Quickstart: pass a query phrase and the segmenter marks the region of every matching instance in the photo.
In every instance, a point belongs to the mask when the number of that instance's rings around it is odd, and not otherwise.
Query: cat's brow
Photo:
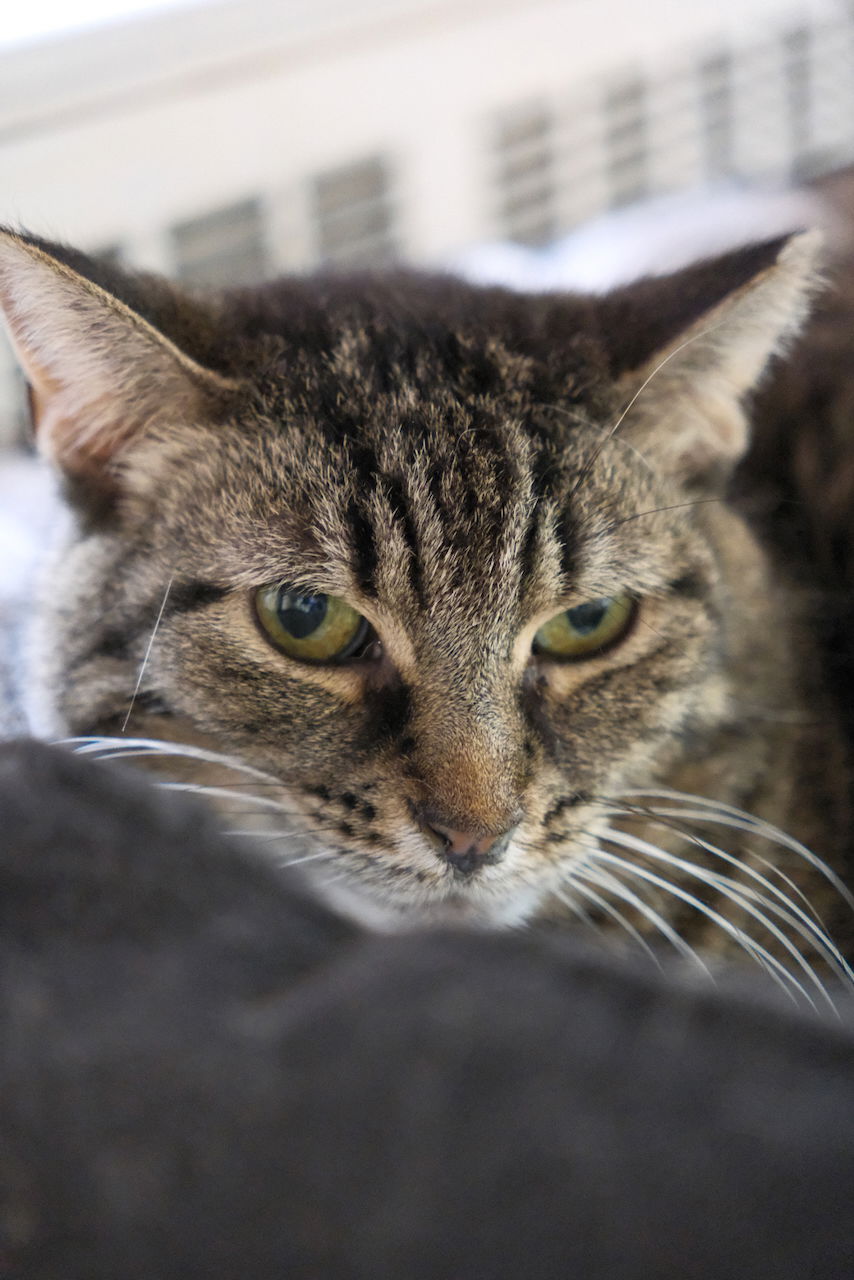
[[[190,612],[221,600],[228,592],[228,588],[212,583],[199,580],[178,584],[173,584],[162,607],[160,619],[179,613]]]
[[[369,516],[357,499],[352,498],[348,508],[348,522],[351,532],[351,543],[353,550],[352,568],[358,587],[367,598],[375,599],[377,594],[375,579],[378,561],[377,541],[373,525]]]

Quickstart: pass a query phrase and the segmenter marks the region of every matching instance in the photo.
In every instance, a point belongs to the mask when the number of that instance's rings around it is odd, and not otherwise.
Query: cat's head
[[[0,301],[30,385],[38,443],[64,474],[79,526],[41,590],[40,667],[52,704],[51,732],[159,738],[226,755],[257,772],[206,773],[243,813],[265,812],[336,897],[370,914],[517,922],[532,914],[583,860],[618,791],[670,782],[680,769],[718,768],[722,799],[750,786],[764,766],[761,749],[721,767],[716,745],[738,735],[744,697],[774,699],[769,683],[787,678],[763,556],[745,526],[722,502],[728,473],[748,443],[742,403],[772,356],[798,328],[812,292],[814,244],[808,235],[759,246],[603,297],[523,296],[420,275],[292,280],[205,300],[91,261],[72,251],[6,233],[0,242]]]

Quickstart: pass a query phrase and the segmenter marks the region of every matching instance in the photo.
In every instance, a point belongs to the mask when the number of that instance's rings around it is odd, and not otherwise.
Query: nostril
[[[482,865],[498,861],[507,845],[514,826],[499,834],[486,834],[464,830],[446,825],[424,813],[420,823],[423,831],[431,837],[438,850],[454,869],[464,874],[470,874]]]
[[[440,838],[444,843],[446,853],[451,856],[462,856],[469,855],[477,857],[485,856],[498,838],[492,834],[486,836],[457,829],[432,821],[426,823]]]
[[[488,860],[470,850],[465,852],[459,853],[446,849],[444,855],[446,860],[457,873],[468,876],[474,872]]]

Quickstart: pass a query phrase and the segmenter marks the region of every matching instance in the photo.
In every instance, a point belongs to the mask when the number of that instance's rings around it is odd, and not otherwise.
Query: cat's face
[[[201,312],[200,330],[239,331],[240,343],[199,333],[206,369],[127,311],[21,242],[10,241],[10,325],[28,365],[47,446],[85,494],[83,523],[46,583],[41,626],[41,659],[58,727],[76,734],[107,732],[188,742],[252,766],[257,775],[197,767],[240,827],[259,822],[286,837],[271,849],[299,853],[333,899],[375,920],[464,918],[491,924],[526,920],[577,876],[625,790],[667,784],[691,769],[716,769],[719,800],[747,795],[766,763],[761,745],[721,766],[716,752],[738,729],[747,692],[761,703],[786,676],[777,612],[758,545],[721,501],[725,469],[744,445],[738,399],[802,309],[806,274],[792,247],[741,264],[735,295],[726,280],[667,328],[652,302],[568,303],[549,320],[541,300],[482,297],[486,323],[474,323],[480,298],[472,289],[451,303],[412,282],[412,319],[402,320],[393,285],[356,309],[345,289],[296,308],[242,298],[232,312]],[[66,323],[49,356],[19,302],[42,312],[51,289],[89,333],[76,339]],[[72,366],[86,347],[86,385]],[[509,325],[499,306],[525,317]]]
[[[704,510],[685,506],[638,456],[602,431],[543,414],[543,438],[483,407],[442,417],[387,396],[347,442],[331,443],[308,414],[285,433],[276,422],[246,422],[189,437],[165,459],[152,459],[144,488],[116,531],[78,544],[61,565],[61,607],[47,619],[66,672],[61,700],[70,728],[84,733],[125,715],[141,658],[171,580],[129,733],[155,733],[145,707],[183,717],[214,749],[239,756],[283,781],[281,792],[257,788],[288,806],[280,822],[313,832],[333,857],[317,868],[399,910],[472,909],[488,920],[514,920],[529,914],[591,838],[601,801],[621,787],[661,778],[672,763],[674,734],[704,736],[730,713],[718,567],[704,532]],[[356,653],[339,658],[329,600],[346,605],[344,641],[355,626]],[[461,834],[450,852],[442,828]],[[304,617],[307,637],[288,633]]]

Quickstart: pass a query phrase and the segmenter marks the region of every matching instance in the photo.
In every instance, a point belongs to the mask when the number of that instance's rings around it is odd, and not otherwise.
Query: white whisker
[[[140,689],[146,667],[148,663],[157,632],[159,628],[174,579],[174,572],[169,578],[155,623],[145,652],[136,683],[121,730],[123,734],[130,718],[137,697]]]
[[[234,801],[234,794],[226,788],[202,784],[165,781],[160,781],[156,784],[163,790],[196,794]],[[240,796],[240,801],[274,812],[282,813],[288,816],[294,816],[295,811],[268,797],[255,795],[251,793],[245,793]]]
[[[799,856],[829,881],[854,912],[854,895],[835,872],[819,857],[803,844],[772,824],[764,820],[725,803],[689,793],[684,793],[668,789],[634,789],[615,793],[614,800],[641,798],[662,799],[678,803],[694,805],[701,811],[693,820],[717,821],[721,824],[755,834],[784,847]]]
[[[795,961],[829,1005],[835,1011],[832,999],[818,976],[789,938],[726,877],[703,871],[692,864],[668,854],[648,842],[625,833],[609,829],[606,833],[600,833],[600,838],[619,847],[671,865],[716,890],[761,923]],[[680,898],[710,919],[741,947],[788,980],[814,1007],[814,1002],[794,975],[764,947],[713,908],[677,885],[643,868],[619,858],[619,864],[632,867],[635,874],[656,884],[667,892]],[[600,848],[598,856],[609,862],[615,856]]]
[[[281,786],[281,780],[251,766],[236,758],[190,744],[177,743],[151,738],[120,738],[105,736],[81,736],[61,740],[59,744],[72,746],[76,754],[95,755],[103,759],[139,756],[183,757],[217,765],[270,784]]]
[[[262,831],[251,829],[233,829],[226,830],[224,834],[229,837],[273,844],[294,840],[293,834],[285,831]],[[297,858],[283,857],[277,860],[280,865],[291,866],[333,856],[330,851],[325,849]]]
[[[572,879],[571,888],[579,893],[626,931],[629,935],[656,965],[660,970],[662,967],[660,959],[639,932],[623,915],[616,907],[596,891],[586,879],[579,876]],[[574,903],[570,896],[558,890],[556,894],[559,900],[571,909],[578,911],[578,904]],[[586,917],[588,923],[593,923]]]
[[[823,930],[824,926],[820,915],[801,888],[778,866],[769,859],[763,856],[754,848],[750,846],[749,851],[750,858],[765,868],[768,873],[780,879],[795,897],[799,898],[804,908]],[[644,807],[632,811],[642,816],[650,815],[653,819],[676,817],[684,820],[715,823],[716,817],[702,813],[695,814],[687,810],[670,810],[653,807]],[[702,838],[682,827],[667,821],[668,828],[679,832],[687,839],[714,850],[717,846],[707,845]],[[745,833],[751,835],[758,835],[752,828],[744,827]],[[775,889],[766,877],[764,881],[769,889]]]
[[[312,854],[296,858],[283,859],[279,865],[289,868],[324,859],[332,861],[338,856],[331,850],[323,849]]]
[[[794,987],[812,1008],[816,1008],[815,1002],[795,976],[778,960],[759,944],[693,895],[652,872],[616,855],[602,850],[599,855],[611,865],[621,868],[624,873],[647,881],[681,900],[717,925],[768,974],[771,979],[796,1003],[796,998],[790,988]]]
[[[654,908],[615,876],[608,873],[606,869],[597,864],[598,846],[590,846],[587,851],[595,865],[585,862],[573,867],[571,879],[581,877],[603,889],[639,912],[673,947],[682,958],[696,965],[708,979],[713,980],[713,976],[702,958]]]
[[[602,931],[591,918],[588,912],[584,910],[580,903],[576,901],[568,894],[564,895],[559,890],[555,890],[555,894],[559,901],[568,908],[579,921],[598,935],[601,935]],[[573,887],[578,888],[578,882],[574,882]]]
[[[747,899],[754,903],[760,903],[793,929],[798,936],[816,948],[838,975],[854,983],[854,972],[822,926],[820,919],[816,924],[815,913],[809,915],[779,888],[744,860],[725,851],[696,835],[655,816],[656,810],[636,807],[632,809],[608,810],[608,816],[638,818],[676,832],[683,839],[726,863],[756,883],[773,896],[774,902],[750,886],[697,867],[693,864],[677,859],[675,864],[698,878],[714,877],[714,884],[727,896],[731,896],[730,890],[735,890],[744,900],[739,904],[747,910]],[[776,932],[769,921],[760,912],[755,918],[761,918],[766,927]],[[660,860],[670,860],[674,857],[659,849],[658,854]]]

